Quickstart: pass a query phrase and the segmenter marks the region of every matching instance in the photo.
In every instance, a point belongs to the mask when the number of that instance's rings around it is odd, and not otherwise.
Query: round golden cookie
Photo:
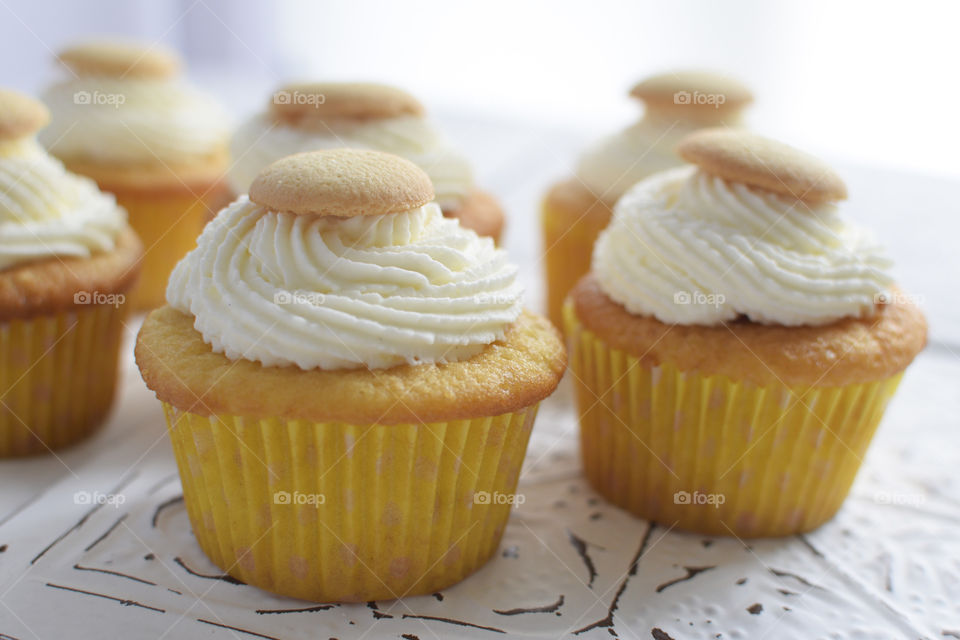
[[[764,189],[810,203],[820,203],[845,199],[848,193],[844,182],[827,164],[815,157],[786,144],[740,130],[725,128],[713,128],[696,131],[685,137],[677,146],[676,153],[686,161],[698,166],[704,171],[730,181],[737,182]]]
[[[117,41],[91,41],[72,46],[60,52],[58,58],[62,63],[78,75],[160,79],[175,76],[179,71],[181,64],[179,56],[173,51],[160,45]]]
[[[691,107],[722,111],[738,110],[753,101],[753,95],[747,87],[736,79],[721,74],[704,71],[685,70],[665,73],[649,77],[638,83],[631,89],[630,95],[643,101],[650,107],[662,109],[690,110]]]
[[[34,134],[45,126],[49,121],[50,117],[48,109],[40,102],[30,97],[12,90],[0,89],[0,141],[14,140]]]
[[[328,83],[316,82],[288,84],[275,92],[268,107],[270,114],[278,121],[294,126],[308,126],[327,119],[341,119],[364,120],[392,118],[407,115],[424,116],[424,108],[416,98],[402,90],[391,86],[368,83]]]
[[[328,215],[342,217],[396,213],[422,206],[434,199],[433,186],[427,174],[412,162],[391,154],[375,151],[343,149],[299,153],[285,157],[266,167],[254,180],[249,189],[250,200],[273,211],[300,214]]]

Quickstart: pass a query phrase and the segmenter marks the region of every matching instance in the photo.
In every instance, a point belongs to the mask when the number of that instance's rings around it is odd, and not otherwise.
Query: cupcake
[[[71,174],[36,142],[36,134],[49,120],[48,110],[39,102],[12,91],[0,90],[0,405],[0,457],[29,455],[62,447],[82,439],[102,423],[112,404],[123,325],[127,310],[124,297],[136,281],[142,248],[126,221],[125,213],[112,196],[100,192],[92,180]]]
[[[239,127],[230,144],[233,164],[227,176],[234,194],[244,194],[261,170],[272,162],[294,153],[346,147],[382,151],[403,157],[415,163],[428,174],[434,186],[437,201],[445,215],[458,219],[463,226],[499,242],[504,225],[504,213],[494,197],[475,186],[471,168],[466,158],[451,146],[445,137],[425,115],[424,108],[416,98],[397,88],[382,85],[357,83],[303,83],[284,86],[272,95],[265,112],[253,116]]]
[[[589,271],[592,248],[600,231],[609,223],[613,206],[623,193],[635,183],[654,173],[682,165],[673,149],[682,138],[696,129],[715,126],[735,126],[740,123],[742,109],[753,99],[748,89],[735,80],[716,74],[689,71],[663,74],[646,79],[633,87],[629,95],[645,103],[644,115],[637,123],[603,140],[581,157],[575,175],[552,186],[544,198],[541,214],[543,234],[548,316],[558,326],[562,326],[562,306],[567,293],[581,277]]]
[[[843,181],[824,163],[781,143],[729,129],[696,131],[681,142],[677,152],[693,165],[662,172],[635,185],[615,205],[613,221],[596,242],[591,271],[571,291],[564,312],[578,394],[584,468],[589,481],[606,499],[642,517],[700,533],[741,536],[779,536],[811,530],[832,517],[844,500],[879,421],[907,366],[926,344],[926,321],[909,296],[895,287],[888,274],[889,262],[869,234],[845,220],[838,202],[847,196]]]
[[[137,339],[136,358],[145,382],[163,402],[194,534],[208,557],[231,576],[272,592],[315,601],[364,601],[435,592],[466,577],[491,558],[503,533],[538,403],[556,389],[567,359],[558,333],[546,319],[522,310],[517,270],[491,241],[443,216],[426,173],[405,159],[375,151],[332,150],[297,154],[272,163],[253,181],[249,192],[217,214],[171,277],[165,306],[148,314]]]
[[[180,61],[174,53],[156,46],[150,47],[97,41],[66,49],[58,55],[70,77],[50,87],[42,96],[53,114],[51,126],[42,133],[39,140],[73,172],[93,178],[103,190],[113,193],[129,215],[130,223],[144,243],[143,276],[129,299],[135,309],[149,309],[163,304],[166,281],[176,262],[192,248],[210,213],[225,203],[227,191],[222,177],[227,165],[229,133],[224,112],[210,98],[182,82],[178,76]]]

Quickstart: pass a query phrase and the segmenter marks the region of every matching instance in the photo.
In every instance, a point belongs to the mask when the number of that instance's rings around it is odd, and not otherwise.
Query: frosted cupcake
[[[843,181],[825,164],[786,145],[732,130],[716,129],[693,133],[677,149],[693,165],[661,173],[637,184],[617,202],[612,223],[597,240],[591,272],[572,290],[564,311],[579,399],[583,464],[591,484],[609,500],[645,518],[708,534],[747,536],[785,535],[810,530],[832,517],[846,496],[877,425],[907,366],[926,343],[926,322],[915,304],[892,284],[885,255],[867,233],[846,221],[837,203],[847,195]]]
[[[492,196],[476,187],[468,160],[450,145],[446,138],[425,115],[424,108],[416,98],[397,88],[382,85],[357,83],[302,83],[287,85],[277,90],[272,96],[265,112],[256,115],[239,127],[231,142],[233,165],[229,173],[230,184],[235,194],[245,193],[258,173],[273,161],[298,152],[340,148],[352,148],[384,151],[411,160],[427,173],[433,183],[437,201],[445,215],[459,219],[462,226],[499,241],[504,225],[504,212]]]
[[[562,325],[562,307],[566,294],[579,279],[589,271],[592,248],[599,233],[608,224],[614,204],[627,189],[648,175],[683,164],[673,150],[679,141],[696,129],[715,126],[739,126],[743,109],[752,99],[749,90],[737,81],[724,76],[703,72],[681,71],[651,77],[635,85],[629,94],[645,104],[644,116],[635,124],[601,141],[581,156],[574,176],[551,186],[542,204],[542,221],[547,291],[548,315],[558,326]]]
[[[127,310],[124,297],[136,280],[141,246],[113,197],[100,192],[93,181],[68,173],[60,162],[48,155],[36,141],[36,133],[50,117],[42,103],[12,91],[0,90],[0,401],[0,458],[45,452],[77,442],[101,424],[112,404],[123,323]]]
[[[70,77],[50,87],[42,96],[54,115],[50,126],[41,134],[40,141],[72,171],[93,178],[103,190],[113,193],[128,212],[131,224],[144,243],[143,275],[129,302],[137,309],[148,309],[162,304],[168,275],[178,260],[192,248],[211,210],[217,210],[226,200],[226,189],[222,177],[226,168],[229,131],[225,114],[213,100],[179,79],[180,58],[164,48],[95,41],[64,50],[58,55]]]
[[[250,192],[220,212],[170,278],[167,306],[148,314],[137,340],[136,357],[145,381],[164,404],[188,512],[198,543],[214,563],[242,581],[281,594],[318,601],[362,601],[430,593],[461,580],[484,564],[496,549],[509,515],[509,503],[496,497],[513,494],[538,404],[556,388],[567,360],[557,332],[547,320],[522,310],[517,270],[492,243],[441,214],[427,176],[408,160],[375,151],[335,150],[294,155],[270,165],[253,181]]]

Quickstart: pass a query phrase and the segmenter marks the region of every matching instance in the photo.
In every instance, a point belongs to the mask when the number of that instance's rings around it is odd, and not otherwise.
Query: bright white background
[[[220,93],[239,116],[261,104],[267,91],[280,81],[295,78],[369,79],[391,82],[413,90],[438,114],[456,113],[561,125],[593,134],[617,128],[632,119],[637,109],[624,95],[631,82],[647,74],[676,67],[708,67],[727,71],[751,84],[759,98],[749,118],[755,129],[835,158],[941,174],[960,175],[957,66],[960,61],[960,3],[944,1],[878,2],[830,0],[772,2],[760,0],[629,2],[625,0],[557,1],[493,0],[480,2],[358,0],[352,1],[107,0],[48,2],[33,0],[0,0],[0,57],[4,62],[1,84],[34,92],[56,76],[51,54],[65,43],[92,34],[116,34],[164,41],[187,54],[193,76]]]

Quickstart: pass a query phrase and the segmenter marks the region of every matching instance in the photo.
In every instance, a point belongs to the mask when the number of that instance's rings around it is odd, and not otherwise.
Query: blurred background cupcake
[[[92,432],[104,419],[112,403],[124,319],[129,308],[124,299],[138,276],[141,246],[112,195],[101,193],[93,181],[70,173],[38,144],[34,136],[49,120],[48,110],[39,102],[16,92],[0,89],[0,403],[0,458],[38,453],[72,444]]]
[[[654,173],[683,164],[673,151],[676,144],[687,134],[699,128],[715,126],[739,126],[743,108],[753,100],[750,91],[738,81],[723,74],[698,71],[675,71],[649,77],[632,87],[630,96],[642,102],[645,108],[641,119],[627,128],[604,139],[581,156],[574,176],[553,185],[544,198],[541,211],[548,315],[558,326],[562,326],[562,306],[567,293],[580,278],[589,271],[591,251],[598,234],[609,222],[613,206],[623,193],[638,181]]]
[[[441,214],[426,173],[405,159],[375,151],[335,150],[303,153],[281,159],[260,173],[249,190],[210,221],[195,248],[174,270],[167,294],[169,305],[148,314],[137,339],[136,358],[146,384],[164,404],[189,516],[200,546],[214,563],[244,582],[277,593],[317,601],[365,601],[436,592],[478,570],[495,552],[505,527],[538,404],[555,390],[565,369],[566,353],[556,329],[544,318],[523,310],[516,268],[493,242]]]
[[[497,201],[489,194],[475,187],[471,166],[466,157],[454,149],[434,123],[427,118],[423,107],[417,99],[400,89],[386,85],[357,83],[318,83],[285,84],[272,95],[265,111],[255,115],[239,127],[230,144],[233,163],[229,173],[230,186],[235,194],[244,194],[260,170],[272,162],[293,153],[334,148],[352,148],[384,151],[409,159],[428,174],[434,186],[437,201],[445,215],[458,219],[463,226],[499,242],[504,226],[504,213]]]
[[[786,535],[813,529],[834,515],[846,496],[879,421],[907,366],[926,344],[926,321],[911,297],[896,289],[887,272],[890,262],[868,233],[847,222],[836,202],[846,197],[846,186],[827,165],[788,146],[731,129],[711,129],[693,133],[681,142],[678,153],[693,165],[658,173],[631,188],[616,204],[613,221],[596,243],[591,272],[572,290],[565,311],[573,377],[577,382],[584,470],[591,484],[612,502],[644,518],[703,533],[742,536]]]
[[[128,211],[130,222],[144,243],[143,274],[129,301],[137,309],[148,309],[162,304],[167,278],[175,263],[192,248],[210,212],[225,203],[227,192],[223,179],[228,157],[228,118],[213,99],[179,79],[180,59],[174,52],[159,45],[143,45],[113,41],[93,41],[66,48],[57,55],[68,77],[48,88],[41,96],[52,112],[52,124],[41,134],[40,141],[72,171],[93,178],[103,190],[111,192]]]

